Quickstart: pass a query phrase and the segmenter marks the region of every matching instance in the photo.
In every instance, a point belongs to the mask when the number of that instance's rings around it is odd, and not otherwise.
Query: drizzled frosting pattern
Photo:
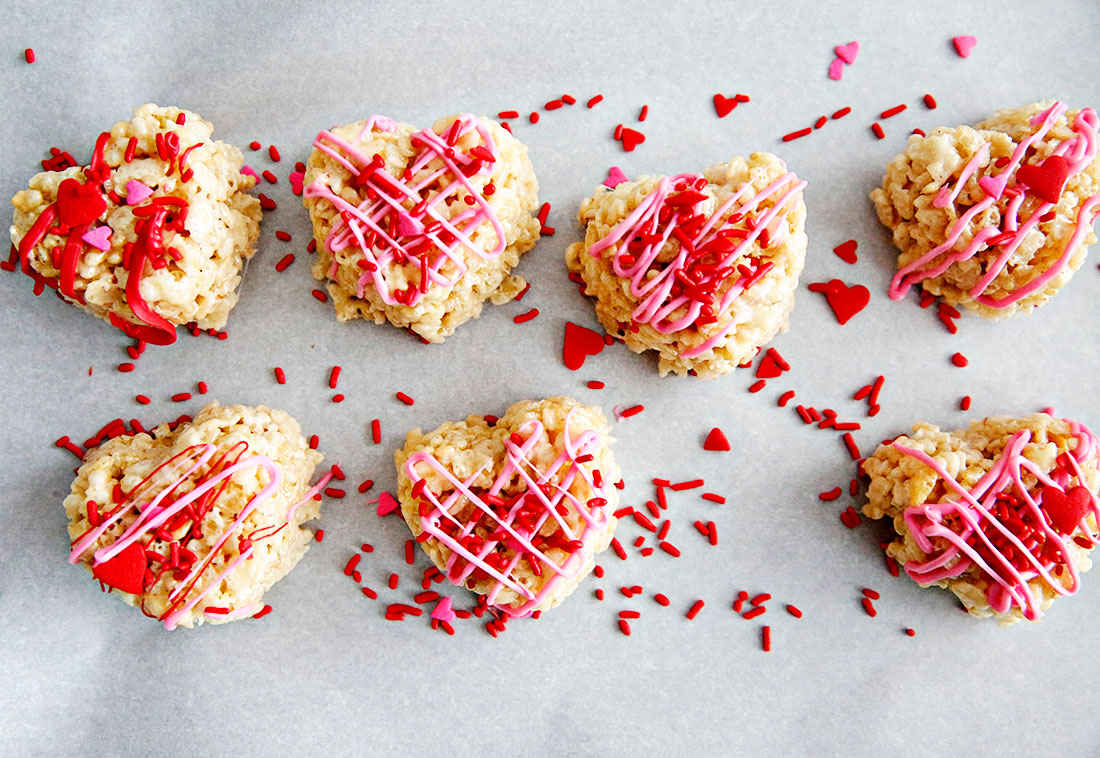
[[[893,448],[933,469],[950,493],[942,502],[908,507],[902,516],[919,549],[930,557],[923,562],[909,562],[905,567],[907,574],[922,585],[953,578],[975,568],[989,580],[985,596],[992,610],[1003,615],[1016,605],[1028,620],[1038,620],[1043,614],[1033,581],[1041,582],[1060,595],[1072,595],[1079,589],[1079,574],[1069,554],[1071,539],[1079,548],[1090,549],[1100,543],[1095,527],[1100,521],[1100,501],[1085,485],[1084,464],[1095,466],[1100,452],[1100,441],[1083,425],[1067,420],[1076,443],[1074,450],[1059,455],[1054,469],[1048,474],[1023,454],[1033,435],[1028,428],[1015,432],[989,471],[969,490],[952,477],[941,463],[920,450],[894,442]],[[1075,500],[1082,506],[1080,510],[1065,507],[1066,500]],[[1036,483],[1029,488],[1023,478],[1034,478]]]
[[[1075,136],[1060,143],[1041,165],[1035,166],[1023,164],[1033,146],[1044,139],[1068,108],[1059,100],[1029,120],[1036,131],[1017,144],[1011,156],[993,163],[1002,169],[998,174],[981,178],[978,183],[984,195],[979,202],[963,211],[947,228],[943,242],[901,268],[892,279],[888,292],[893,300],[902,299],[915,284],[940,276],[952,265],[970,259],[986,248],[998,248],[998,253],[969,293],[976,303],[995,309],[1008,308],[1044,287],[1064,269],[1100,211],[1100,194],[1087,198],[1076,211],[1074,230],[1061,256],[1046,270],[1007,295],[994,297],[984,293],[1006,268],[1029,233],[1041,223],[1053,219],[1049,214],[1056,205],[1066,182],[1086,169],[1097,156],[1097,115],[1091,107],[1080,110],[1071,121]],[[938,209],[953,206],[966,184],[990,160],[990,145],[988,141],[966,164],[955,183],[941,188],[931,204]],[[1003,199],[1008,198],[1006,209],[998,216],[1000,225],[986,225],[976,230],[963,250],[954,249],[960,238],[973,221]],[[1028,196],[1040,201],[1026,217],[1021,218],[1021,209]],[[1044,186],[1029,187],[1025,179],[1038,184],[1043,179]]]
[[[635,324],[647,324],[663,335],[716,323],[740,295],[760,281],[774,266],[761,256],[748,254],[755,243],[762,250],[783,242],[789,233],[785,215],[795,208],[807,183],[787,171],[758,193],[748,181],[708,216],[703,209],[712,197],[702,191],[709,185],[704,175],[687,173],[661,179],[657,186],[625,219],[589,248],[589,255],[598,258],[613,248],[612,269],[616,275],[630,281],[630,294],[640,301],[630,316]],[[705,341],[682,352],[689,359],[714,348],[736,325],[732,320]],[[680,246],[670,261],[662,252],[673,239]],[[773,205],[760,212],[761,204],[770,199]]]
[[[609,526],[608,483],[600,470],[590,466],[604,444],[598,431],[589,429],[573,437],[569,431],[572,410],[564,417],[563,449],[543,471],[528,459],[547,432],[540,420],[531,418],[505,441],[505,462],[486,491],[472,485],[494,462],[488,459],[464,481],[456,478],[448,468],[428,452],[414,453],[406,462],[403,470],[413,483],[413,497],[419,499],[420,541],[434,539],[449,549],[444,573],[453,584],[461,586],[484,580],[495,582],[485,601],[511,616],[529,616],[563,581],[580,576],[597,536]],[[421,472],[425,466],[446,480],[452,490],[444,497],[429,488]],[[524,490],[504,496],[504,488],[512,489],[517,479],[523,483]],[[585,489],[594,495],[585,501],[574,493]],[[504,590],[510,590],[508,598],[500,597]]]
[[[416,151],[399,177],[389,172],[381,152],[369,157],[328,129],[320,132],[313,145],[352,174],[354,186],[365,188],[367,198],[356,206],[333,191],[322,174],[305,189],[306,198],[325,198],[339,210],[341,216],[323,243],[334,256],[329,278],[336,277],[336,254],[355,247],[363,255],[355,262],[363,271],[357,284],[360,299],[370,284],[387,305],[415,306],[424,299],[432,286],[453,287],[465,273],[464,249],[488,261],[499,256],[507,247],[506,233],[489,200],[495,189],[492,182],[477,181],[491,176],[500,154],[488,127],[472,114],[460,114],[441,135],[428,128],[412,134],[411,143]],[[370,117],[354,142],[362,142],[372,131],[392,132],[398,128],[393,120],[377,115]],[[492,226],[495,243],[490,250],[472,238],[485,222]],[[398,267],[405,268],[400,277],[394,274]]]
[[[192,445],[159,465],[137,485],[126,493],[116,487],[113,504],[100,513],[100,505],[90,501],[87,506],[88,521],[93,525],[73,541],[69,563],[82,561],[87,551],[96,546],[91,562],[94,571],[114,560],[129,561],[134,552],[126,549],[138,544],[145,555],[140,594],[142,612],[160,620],[169,631],[218,586],[227,575],[252,556],[256,543],[275,535],[291,523],[298,508],[325,487],[332,474],[326,475],[287,511],[282,522],[260,526],[245,534],[238,534],[246,520],[281,484],[281,472],[275,461],[264,455],[248,455],[249,444],[243,440],[223,451],[211,443]],[[208,518],[235,472],[262,467],[267,473],[267,484],[254,495],[226,527],[217,534],[213,545],[201,556],[188,548],[201,546],[211,538],[206,533],[218,520]],[[171,586],[166,609],[156,616],[146,608],[146,593],[163,580]],[[255,612],[260,608],[251,606],[242,608],[205,608],[204,614],[228,620]],[[226,561],[224,567],[212,574],[211,567],[220,554]],[[129,521],[117,537],[104,539],[106,533]],[[187,484],[193,488],[181,493]]]

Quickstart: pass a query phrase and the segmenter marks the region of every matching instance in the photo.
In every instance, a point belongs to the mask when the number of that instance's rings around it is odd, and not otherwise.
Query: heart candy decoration
[[[1028,191],[1048,203],[1057,204],[1061,197],[1064,187],[1069,175],[1069,165],[1067,160],[1060,155],[1051,155],[1040,164],[1029,164],[1021,166],[1016,173],[1016,182],[1027,186]]]
[[[827,303],[832,310],[839,324],[843,325],[867,306],[870,298],[869,290],[863,285],[848,286],[842,280],[834,279],[828,282],[820,283],[812,283],[808,286],[808,290],[825,295]]]
[[[564,335],[563,350],[563,359],[566,367],[572,370],[578,370],[583,366],[587,357],[598,355],[606,345],[603,337],[593,330],[578,325],[572,322],[566,322]]]
[[[727,97],[721,94],[715,94],[713,97],[714,108],[719,118],[723,118],[731,112],[739,104],[737,99],[733,97]]]
[[[853,41],[843,45],[839,45],[835,46],[834,50],[837,56],[846,64],[850,65],[854,63],[860,48],[859,41]]]
[[[1078,527],[1081,521],[1092,507],[1092,496],[1088,489],[1082,486],[1076,486],[1064,492],[1056,487],[1046,486],[1042,492],[1042,506],[1054,527],[1064,534],[1071,535]]]
[[[134,542],[108,560],[93,566],[92,572],[96,579],[109,586],[131,594],[140,594],[143,590],[144,577],[147,566],[147,559],[143,546],[138,542]]]
[[[624,151],[631,152],[639,145],[645,142],[645,135],[631,128],[623,128],[621,134],[621,141]]]
[[[60,183],[57,190],[57,204],[59,221],[67,227],[77,227],[90,224],[99,218],[107,210],[108,204],[106,198],[97,186],[83,183],[70,176]]]

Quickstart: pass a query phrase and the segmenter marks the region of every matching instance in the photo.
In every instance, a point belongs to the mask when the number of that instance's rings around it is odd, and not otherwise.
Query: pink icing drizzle
[[[893,443],[894,448],[930,467],[957,496],[939,503],[908,507],[904,512],[903,518],[918,547],[931,557],[923,563],[912,561],[904,566],[908,575],[922,585],[958,576],[974,565],[992,580],[986,590],[987,601],[996,613],[1005,613],[1013,605],[1018,606],[1028,620],[1037,620],[1043,616],[1038,599],[1028,581],[1039,578],[1058,594],[1073,595],[1079,587],[1078,572],[1068,557],[1068,537],[1056,532],[1042,507],[1042,490],[1030,495],[1022,478],[1024,469],[1033,475],[1041,485],[1067,491],[1071,474],[1081,486],[1085,481],[1081,464],[1100,455],[1100,442],[1084,425],[1067,420],[1077,444],[1072,453],[1059,456],[1060,464],[1048,475],[1021,453],[1032,438],[1030,430],[1020,430],[1011,437],[1002,454],[980,481],[969,491],[947,472],[939,462],[920,450]],[[1011,527],[1020,520],[1021,513],[1060,551],[1060,560],[1055,564],[1034,544],[1028,546]],[[1016,498],[1016,514],[1007,519],[997,517],[993,511],[1007,494]],[[1021,556],[1027,567],[1019,568],[990,538],[996,534],[1010,543],[1018,560]],[[1049,572],[1055,565],[1069,571],[1069,583],[1066,587]],[[1090,491],[1091,513],[1095,519],[1100,519],[1097,496]],[[1098,535],[1084,531],[1091,547],[1099,544]],[[955,529],[943,524],[949,516],[959,522]],[[974,548],[980,543],[981,553]]]
[[[738,296],[762,279],[774,265],[749,255],[745,264],[733,265],[758,239],[762,248],[782,243],[789,234],[781,214],[793,208],[807,184],[788,171],[754,196],[751,184],[746,183],[708,217],[701,216],[700,206],[709,198],[698,191],[709,184],[701,174],[684,174],[662,178],[655,189],[628,216],[589,249],[589,254],[598,258],[605,250],[615,247],[611,266],[616,275],[630,280],[630,293],[641,300],[631,315],[636,324],[647,324],[663,335],[718,321],[718,314],[727,312]],[[681,353],[686,357],[696,357],[717,345],[736,325],[733,318],[703,343]],[[752,221],[750,230],[737,229],[734,225],[752,213],[765,199],[778,195],[772,206]],[[673,237],[680,243],[674,260],[663,264],[656,259]],[[714,309],[715,294],[720,287],[726,287]],[[675,204],[683,197],[699,197],[693,202]]]
[[[359,297],[363,297],[367,285],[371,283],[386,304],[414,306],[425,298],[431,286],[453,287],[466,272],[462,249],[467,249],[486,261],[498,257],[507,246],[505,231],[485,194],[471,183],[470,177],[491,176],[500,154],[488,127],[472,114],[461,114],[441,136],[428,128],[412,134],[413,146],[420,150],[410,158],[403,175],[395,177],[386,168],[383,155],[369,157],[327,129],[320,132],[313,147],[334,159],[352,175],[354,184],[367,187],[368,198],[355,206],[332,191],[324,174],[305,188],[305,197],[325,198],[340,211],[340,220],[334,224],[325,241],[326,249],[335,256],[329,277],[335,278],[337,265],[335,254],[351,248],[359,248],[364,256],[360,264],[364,271],[357,283]],[[394,267],[419,260],[420,279],[396,290],[389,280]],[[385,116],[371,115],[355,141],[362,141],[371,131],[395,131],[397,124]],[[497,244],[487,252],[471,238],[486,221],[492,226]],[[438,211],[456,201],[461,190],[474,202],[449,220]],[[476,130],[480,144],[462,150],[453,145]],[[451,280],[441,270],[449,262],[458,271]],[[433,160],[443,165],[429,170]],[[479,148],[488,154],[471,155]],[[439,253],[429,261],[431,251]]]
[[[446,575],[457,586],[463,586],[477,568],[496,581],[485,600],[510,616],[529,616],[563,579],[577,576],[596,537],[608,524],[606,493],[610,484],[605,479],[596,487],[592,473],[576,462],[578,457],[598,453],[601,437],[595,430],[587,430],[573,438],[568,431],[572,410],[565,418],[563,434],[564,451],[542,472],[526,457],[543,435],[544,426],[535,418],[520,426],[520,435],[527,434],[520,445],[512,439],[505,440],[506,463],[487,491],[480,494],[470,486],[493,462],[487,461],[465,481],[459,480],[432,455],[421,452],[410,457],[403,468],[414,485],[423,479],[415,468],[422,462],[447,480],[454,489],[443,502],[426,486],[421,495],[421,530],[450,549],[446,565]],[[560,565],[532,542],[549,518],[557,521],[558,533],[575,545]],[[538,592],[533,592],[514,578],[511,573],[524,558],[537,560],[542,572],[549,572]],[[503,516],[494,511],[487,499],[500,497],[501,490],[517,476],[526,483],[526,490],[518,497],[509,498],[507,514]],[[462,541],[472,535],[476,523],[486,516],[492,521],[501,539],[486,538],[475,552]],[[530,499],[537,502],[540,512],[531,531],[513,524]],[[478,518],[462,524],[448,512],[462,499],[468,500],[478,513]],[[515,552],[508,563],[499,570],[486,560],[501,541]],[[585,524],[579,536],[557,510],[565,501],[579,514]],[[568,491],[579,474],[596,495],[586,503]],[[496,602],[499,594],[506,587],[525,600],[518,607]],[[558,484],[548,484],[564,465],[569,470]],[[450,533],[439,526],[445,522],[449,524]]]
[[[186,471],[168,482],[150,499],[130,499],[112,515],[90,530],[74,543],[69,559],[69,563],[76,563],[84,552],[99,540],[105,532],[135,507],[139,514],[118,539],[96,550],[93,557],[93,565],[104,563],[147,535],[155,532],[194,502],[239,471],[248,468],[263,467],[268,473],[269,483],[252,497],[230,525],[222,533],[207,555],[216,555],[247,518],[278,486],[281,480],[280,470],[273,460],[261,455],[249,456],[202,480],[201,484],[167,505],[161,503],[211,459],[218,449],[214,444],[206,443],[190,447],[171,462],[178,467],[186,467]],[[255,547],[250,543],[193,597],[161,618],[167,630],[173,630],[180,619],[192,609],[243,561],[251,557]],[[199,560],[169,595],[169,600],[176,600],[206,568],[206,560]],[[332,477],[330,472],[324,477],[287,511],[284,525],[289,524],[298,508],[323,488]],[[254,603],[218,617],[223,619],[240,617],[255,611]],[[262,539],[272,533],[255,538]]]
[[[916,283],[939,276],[955,263],[969,259],[986,247],[989,239],[998,238],[999,255],[969,293],[977,303],[994,308],[1007,308],[1043,287],[1062,271],[1094,220],[1093,210],[1100,204],[1100,195],[1091,196],[1083,203],[1076,216],[1074,231],[1061,257],[1048,269],[1017,290],[1003,297],[995,298],[982,294],[1004,269],[1029,232],[1040,223],[1040,218],[1056,206],[1043,201],[1031,215],[1021,221],[1018,214],[1027,193],[1026,185],[1005,186],[1021,164],[1029,148],[1046,135],[1066,110],[1065,104],[1059,101],[1031,119],[1031,125],[1040,127],[1018,144],[1003,171],[994,177],[985,177],[978,183],[985,195],[977,204],[968,209],[948,227],[945,241],[899,270],[892,280],[888,290],[891,299],[901,300]],[[1072,126],[1076,136],[1059,144],[1051,154],[1066,158],[1069,169],[1068,179],[1082,172],[1097,155],[1097,114],[1090,108],[1084,108],[1075,116]],[[954,203],[966,183],[989,158],[990,144],[986,143],[967,163],[954,185],[944,185],[933,200],[933,207],[943,208]],[[980,228],[961,252],[953,248],[971,221],[995,203],[1004,193],[1011,196],[1004,214],[1003,229],[991,225]],[[942,255],[943,259],[930,268],[923,268]]]

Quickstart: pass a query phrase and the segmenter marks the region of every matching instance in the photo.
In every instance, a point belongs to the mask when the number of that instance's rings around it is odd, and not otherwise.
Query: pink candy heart
[[[129,180],[126,186],[127,194],[126,201],[128,205],[133,206],[137,205],[143,202],[153,194],[153,190],[142,182],[135,180]]]
[[[968,34],[963,36],[957,36],[952,38],[952,42],[957,53],[962,58],[968,58],[972,50],[977,43],[977,38]]]
[[[616,166],[612,166],[608,172],[608,178],[602,183],[609,188],[613,188],[624,182],[628,181],[628,178],[622,170]]]
[[[837,57],[831,63],[828,70],[828,77],[833,80],[837,81],[842,80],[844,63],[843,58]]]
[[[998,198],[1003,194],[1008,178],[1007,174],[1003,173],[995,177],[991,176],[984,177],[978,180],[979,186],[991,197]]]
[[[82,240],[89,245],[101,251],[107,251],[110,247],[109,240],[113,231],[110,226],[103,225],[91,229],[82,236]]]
[[[853,41],[843,45],[839,45],[834,48],[836,55],[846,63],[850,65],[854,63],[860,47],[858,41]]]

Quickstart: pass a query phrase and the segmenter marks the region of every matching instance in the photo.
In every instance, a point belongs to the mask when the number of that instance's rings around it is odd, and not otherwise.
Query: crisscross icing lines
[[[1040,576],[1055,593],[1072,596],[1079,588],[1079,575],[1068,553],[1069,534],[1064,538],[1055,531],[1041,508],[1042,501],[1030,495],[1022,477],[1024,470],[1034,476],[1040,485],[1065,490],[1069,476],[1052,478],[1022,454],[1031,439],[1031,431],[1024,429],[1014,434],[992,469],[969,491],[947,472],[941,464],[920,450],[894,444],[896,449],[930,467],[959,498],[907,508],[902,516],[919,549],[933,557],[923,563],[909,562],[905,571],[916,581],[925,584],[959,576],[973,564],[994,581],[987,592],[987,599],[995,612],[1004,613],[1015,603],[1031,621],[1041,617],[1043,613],[1028,581]],[[1025,544],[1006,522],[993,514],[999,496],[1010,490],[1014,496],[1047,540],[1054,543],[1062,559],[1056,562],[1044,560]],[[1085,427],[1070,422],[1078,445],[1072,453],[1058,457],[1068,463],[1069,472],[1080,485],[1086,482],[1080,463],[1098,455],[1098,441]],[[1026,562],[1028,568],[1018,569],[982,526],[987,525],[1011,544],[1015,554]],[[1056,565],[1066,567],[1070,573],[1068,587],[1053,577],[1049,570]],[[967,541],[972,537],[979,540],[997,565],[992,565]],[[1095,519],[1100,519],[1097,497],[1090,492],[1090,512]],[[1086,532],[1087,541],[1095,547],[1098,535]],[[933,540],[943,540],[949,545],[940,552]],[[954,530],[944,522],[956,519],[960,527]]]
[[[748,181],[699,225],[698,207],[709,198],[700,191],[709,184],[701,174],[684,174],[662,178],[656,188],[622,221],[588,250],[594,258],[615,246],[611,267],[617,276],[630,280],[630,294],[641,301],[631,315],[634,322],[647,324],[660,333],[667,334],[718,320],[712,301],[717,290],[733,279],[718,303],[718,313],[726,313],[736,298],[766,275],[774,264],[749,258],[749,264],[734,265],[758,240],[762,248],[782,243],[788,235],[787,224],[781,222],[793,210],[807,184],[788,171],[757,193]],[[735,325],[732,319],[718,334],[683,353],[685,357],[695,357],[714,347]],[[656,258],[673,238],[680,244],[674,260],[662,264]],[[757,218],[750,218],[747,230],[735,227],[769,198],[778,198]],[[689,236],[681,224],[687,217],[697,229]],[[641,242],[636,253],[631,242]],[[682,308],[684,312],[679,318],[673,315]],[[655,265],[656,274],[648,276]]]
[[[968,294],[977,302],[990,308],[1006,308],[1043,287],[1061,272],[1089,230],[1100,202],[1100,194],[1088,197],[1078,210],[1073,233],[1062,255],[1049,268],[1015,291],[998,298],[983,294],[1006,267],[1030,231],[1036,227],[1057,204],[1043,200],[1031,215],[1021,221],[1018,213],[1028,194],[1024,185],[1005,186],[1021,165],[1031,147],[1044,138],[1067,109],[1065,104],[1059,101],[1031,118],[1030,125],[1038,129],[1017,145],[1003,170],[995,177],[986,177],[978,181],[984,195],[980,201],[960,215],[948,228],[945,241],[900,269],[892,279],[888,292],[891,299],[900,300],[912,286],[926,279],[940,277],[953,263],[968,260],[987,247],[1000,246],[1000,253]],[[1092,108],[1084,108],[1077,113],[1071,125],[1075,136],[1059,143],[1047,160],[1056,155],[1066,160],[1069,179],[1084,171],[1098,154],[1097,129],[1100,121]],[[990,143],[986,142],[964,167],[955,185],[944,184],[931,204],[938,209],[953,205],[967,182],[990,159]],[[998,201],[1003,194],[1009,196],[1002,227],[987,225],[978,230],[962,251],[954,250],[955,246],[970,223]],[[924,268],[942,255],[942,259],[932,267]]]
[[[431,504],[431,511],[420,517],[421,529],[450,549],[446,565],[448,578],[456,585],[463,586],[475,569],[480,569],[497,582],[485,599],[492,606],[505,586],[526,601],[519,607],[497,606],[510,615],[527,616],[561,579],[575,577],[582,561],[584,548],[590,545],[596,532],[607,526],[605,480],[597,487],[590,472],[576,461],[578,457],[596,453],[601,446],[600,434],[588,429],[572,440],[569,431],[571,410],[564,422],[564,449],[543,472],[526,458],[544,434],[544,425],[534,418],[520,426],[519,434],[528,433],[520,445],[509,438],[505,442],[505,464],[484,497],[478,495],[471,486],[493,461],[487,461],[465,481],[459,480],[433,456],[427,453],[416,453],[405,463],[405,471],[414,485],[423,480],[416,468],[418,464],[425,464],[449,482],[453,490],[442,502],[430,488],[423,486],[419,497]],[[570,545],[567,559],[559,564],[531,541],[550,518]],[[517,565],[528,556],[538,561],[541,569],[551,573],[536,594],[512,576]],[[526,485],[526,490],[513,498],[506,515],[500,517],[485,500],[492,498],[502,499],[499,492],[517,474]],[[460,541],[473,533],[482,516],[488,516],[495,525],[492,533],[504,532],[503,539],[487,538],[475,554]],[[530,533],[524,535],[512,524],[532,494],[543,508]],[[502,571],[489,564],[486,559],[502,541],[515,553]],[[474,518],[462,524],[449,511],[462,497],[474,506]],[[558,509],[564,500],[584,521],[579,536]],[[569,492],[578,475],[597,496],[586,502]],[[559,484],[550,483],[564,465],[569,467]],[[451,573],[458,559],[467,561],[460,574]],[[448,521],[456,531],[453,537],[439,525]],[[542,491],[548,484],[551,494]]]
[[[441,136],[428,128],[411,135],[415,153],[401,176],[395,177],[385,170],[385,161],[380,154],[369,157],[327,129],[320,132],[313,146],[343,166],[352,175],[354,184],[367,187],[368,198],[356,206],[333,192],[326,184],[324,174],[306,188],[306,196],[328,199],[341,214],[324,243],[335,258],[328,278],[335,278],[337,264],[335,254],[356,246],[364,256],[357,264],[364,270],[357,283],[359,298],[371,283],[386,304],[412,306],[423,300],[431,286],[453,287],[467,271],[463,248],[487,261],[498,257],[507,247],[504,229],[485,194],[470,181],[470,177],[491,175],[500,154],[488,128],[473,114],[461,114]],[[491,251],[484,251],[471,237],[485,221],[492,225],[497,242]],[[390,132],[397,128],[391,119],[372,115],[355,141],[359,141],[372,130]],[[420,280],[400,287],[394,268],[412,262],[418,262]],[[439,209],[458,201],[458,193],[465,189],[467,207],[448,219]],[[467,149],[456,148],[457,142],[476,132],[479,143]],[[448,262],[456,272],[452,280],[442,271]],[[432,250],[439,251],[434,260],[428,258]]]

